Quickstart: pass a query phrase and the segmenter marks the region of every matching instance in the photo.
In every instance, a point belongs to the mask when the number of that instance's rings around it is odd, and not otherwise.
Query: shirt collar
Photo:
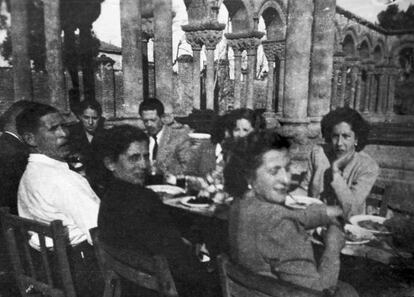
[[[157,142],[158,144],[160,140],[164,133],[165,127],[165,126],[164,124],[162,128],[156,135]]]
[[[51,165],[56,167],[60,167],[65,169],[69,169],[69,167],[67,163],[62,161],[59,161],[55,159],[49,157],[43,154],[33,153],[32,152],[29,156],[29,162],[41,163]]]

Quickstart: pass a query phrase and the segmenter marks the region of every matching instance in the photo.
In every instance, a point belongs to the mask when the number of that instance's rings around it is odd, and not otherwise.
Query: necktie
[[[153,136],[154,142],[153,152],[152,155],[152,159],[155,160],[157,155],[158,148],[157,137],[155,136]]]

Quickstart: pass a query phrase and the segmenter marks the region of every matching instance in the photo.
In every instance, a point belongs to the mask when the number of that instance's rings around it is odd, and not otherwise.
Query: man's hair
[[[31,106],[31,105],[35,103],[30,101],[25,100],[21,100],[14,103],[1,115],[0,120],[0,130],[4,131],[7,125],[11,125],[9,124],[15,125],[16,117],[25,109]]]
[[[27,132],[34,133],[39,129],[40,119],[47,114],[56,113],[60,112],[55,108],[49,105],[44,104],[40,103],[33,103],[32,105],[25,109],[17,116],[16,121],[16,127],[19,134],[22,135]]]
[[[143,131],[138,128],[128,125],[122,125],[118,126],[115,126],[105,131],[102,141],[100,144],[99,154],[102,161],[104,158],[108,158],[113,161],[117,161],[120,154],[124,153],[128,148],[132,142],[145,142],[149,145],[149,138]]]
[[[102,115],[102,108],[99,102],[95,100],[89,100],[85,99],[79,103],[79,105],[77,109],[78,115],[82,115],[82,114],[85,110],[89,108],[96,111],[97,112],[99,117]]]
[[[164,113],[164,107],[163,103],[159,100],[155,98],[149,98],[141,102],[139,109],[139,114],[142,116],[143,111],[154,110],[158,111],[157,112],[157,114],[160,118]]]
[[[332,134],[333,127],[343,122],[349,124],[357,139],[358,140],[356,148],[356,151],[360,151],[367,145],[370,127],[367,121],[355,110],[348,107],[341,107],[329,112],[323,117],[321,123],[321,129],[322,135],[326,143],[330,143]]]

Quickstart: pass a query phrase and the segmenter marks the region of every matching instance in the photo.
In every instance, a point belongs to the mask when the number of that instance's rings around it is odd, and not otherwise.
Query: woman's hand
[[[340,172],[341,169],[342,171],[351,160],[354,154],[354,151],[350,152],[349,152],[335,160],[332,164],[331,166],[332,172],[333,175]]]

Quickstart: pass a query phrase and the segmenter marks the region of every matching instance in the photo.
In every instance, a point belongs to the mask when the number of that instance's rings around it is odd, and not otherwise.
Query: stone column
[[[313,19],[312,15],[313,9],[313,0],[304,0],[302,1],[289,1],[288,14],[288,23],[286,37],[286,68],[284,86],[285,97],[284,102],[283,115],[285,121],[303,122],[307,122],[307,101],[303,98],[308,98],[309,84],[310,59],[312,32],[312,27]]]
[[[357,65],[356,64],[352,64],[354,65],[351,65],[351,89],[350,96],[349,107],[356,109],[356,98],[358,79],[358,75],[359,69]]]
[[[153,0],[154,10],[154,55],[156,82],[156,97],[163,102],[172,104],[173,85],[172,58],[172,13],[172,0]]]
[[[372,91],[371,92],[374,77],[372,67],[373,67],[372,64],[374,63],[369,63],[371,64],[367,64],[367,77],[365,89],[365,97],[363,111],[365,114],[369,113],[370,108],[370,104]]]
[[[359,111],[361,111],[362,110],[361,105],[362,87],[362,72],[359,66],[356,75],[356,90],[354,108]]]
[[[46,64],[46,68],[48,75],[49,103],[62,111],[68,111],[68,105],[65,87],[65,82],[62,55],[62,45],[61,32],[62,34],[60,19],[60,0],[44,0],[44,18],[45,30]]]
[[[276,44],[276,56],[278,57],[279,61],[279,76],[278,93],[277,114],[280,118],[283,114],[284,98],[284,90],[285,68],[285,42],[284,40],[282,41],[278,41]]]
[[[332,76],[334,49],[334,43],[335,27],[334,22],[335,16],[336,0],[314,0],[314,20],[313,25],[311,63],[309,92],[308,111],[308,116],[312,119],[319,121],[329,110],[332,87]]]
[[[143,83],[143,98],[148,98],[150,95],[150,93],[155,93],[150,91],[150,89],[155,90],[155,85],[150,86],[149,72],[148,51],[148,41],[154,36],[153,27],[153,18],[147,18],[141,18],[142,24],[142,61]],[[151,80],[152,82],[155,80]]]
[[[246,81],[247,85],[246,97],[247,95],[246,106],[247,108],[254,109],[254,84],[256,71],[255,66],[256,56],[257,52],[257,48],[260,43],[260,38],[265,34],[263,33],[259,35],[260,32],[253,32],[252,35],[256,35],[258,36],[251,37],[246,40],[247,44],[246,45],[248,64],[248,69]]]
[[[347,69],[348,65],[345,63],[344,63],[341,68],[341,92],[339,100],[337,107],[342,107],[345,105],[345,101],[347,88]]]
[[[197,32],[186,32],[186,36],[187,42],[191,45],[193,53],[193,105],[194,109],[200,109],[201,107],[200,94],[201,90],[200,81],[200,52],[202,48],[202,43],[199,37]]]
[[[214,60],[214,51],[218,43],[221,39],[222,33],[222,29],[220,30],[203,30],[201,37],[205,46],[206,52],[207,63],[206,64],[207,67],[206,72],[206,108],[214,110],[214,65],[215,67]]]
[[[11,34],[12,48],[13,70],[13,79],[14,101],[25,100],[32,101],[32,84],[31,67],[28,49],[29,40],[28,35],[29,30],[28,29],[27,2],[26,0],[14,0],[10,1],[11,7],[10,11],[11,15]]]
[[[388,89],[387,86],[388,80],[384,65],[380,67],[379,82],[379,86],[378,91],[379,89],[378,99],[377,112],[380,113],[384,113],[385,111],[386,102],[387,98],[387,93]]]
[[[377,68],[375,67],[372,72],[372,79],[370,87],[370,101],[369,106],[370,113],[375,113],[377,109],[377,105],[378,89],[378,83],[379,73]]]
[[[117,111],[117,116],[126,117],[137,117],[139,105],[143,98],[143,83],[142,60],[142,38],[141,15],[141,0],[120,0],[121,20],[122,54],[123,82],[123,99],[122,110]]]
[[[226,33],[225,36],[227,39],[229,46],[231,46],[233,50],[234,56],[234,105],[234,109],[237,109],[241,107],[241,75],[242,53],[243,49],[240,48],[238,43],[237,40],[233,39],[229,39],[228,35]]]
[[[389,115],[395,114],[394,113],[394,108],[395,90],[395,86],[398,73],[398,68],[394,67],[391,67],[389,75],[388,94],[386,110],[386,114]]]
[[[115,61],[105,55],[101,55],[96,61],[98,65],[98,71],[95,76],[96,100],[101,103],[103,114],[104,117],[109,118],[115,117],[115,82],[113,64],[114,66]]]
[[[274,80],[275,62],[276,60],[275,41],[262,41],[262,46],[268,62],[268,68],[267,85],[266,108],[266,112],[274,112]]]

